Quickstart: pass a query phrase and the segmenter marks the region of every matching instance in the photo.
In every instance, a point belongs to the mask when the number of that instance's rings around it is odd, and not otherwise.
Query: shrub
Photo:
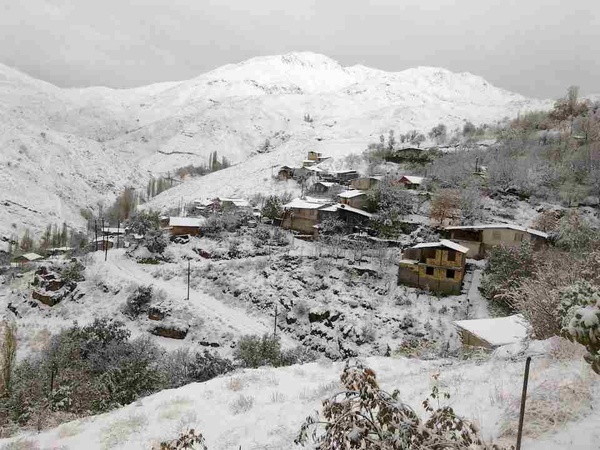
[[[531,277],[533,272],[533,254],[531,244],[524,242],[518,247],[499,246],[492,249],[487,262],[482,280],[480,289],[484,296],[489,299],[497,302],[511,306],[509,300],[511,291],[518,287],[522,279]]]
[[[127,297],[123,313],[132,319],[137,318],[140,314],[148,311],[148,308],[153,298],[153,286],[150,285],[146,286],[139,286]]]
[[[466,448],[473,449],[487,449],[475,426],[455,414],[451,407],[443,406],[436,409],[432,406],[432,400],[447,399],[449,395],[441,392],[435,383],[429,399],[424,400],[423,405],[429,416],[424,422],[411,407],[400,402],[398,390],[390,394],[380,389],[373,371],[359,363],[351,365],[348,361],[340,378],[345,390],[323,401],[322,418],[309,416],[301,427],[295,443],[305,445],[308,441],[310,428],[324,423],[324,433],[317,435],[316,429],[313,435],[318,445],[314,448],[324,450],[353,448],[397,450],[412,448],[419,449],[431,448],[442,449]]]
[[[562,335],[573,342],[577,342],[585,346],[587,353],[583,357],[591,366],[594,371],[600,375],[600,288],[593,286],[588,282],[584,281],[579,281],[570,287],[564,290],[561,294],[561,302],[559,308],[559,313],[562,318]]]
[[[283,213],[282,203],[280,198],[277,196],[269,196],[265,202],[263,207],[261,210],[261,215],[268,218],[273,220],[277,219],[281,217]]]
[[[164,234],[159,230],[150,230],[144,237],[142,243],[151,253],[156,254],[162,254],[168,245],[168,241]]]
[[[176,450],[193,449],[197,448],[200,450],[207,450],[203,436],[199,433],[195,432],[193,428],[188,431],[181,433],[179,437],[173,440],[169,441],[165,441],[161,442],[157,450]]]
[[[235,415],[247,412],[253,407],[254,402],[254,398],[249,396],[240,395],[231,403],[230,407],[232,411]]]
[[[145,236],[148,232],[158,230],[160,222],[158,212],[152,211],[138,211],[126,222],[126,226],[131,233],[139,235]]]
[[[507,293],[510,303],[524,315],[531,325],[534,336],[538,339],[544,339],[560,334],[561,330],[562,313],[560,308],[561,298],[561,293],[578,281],[585,280],[593,285],[600,285],[600,255],[595,251],[583,257],[576,256],[572,254],[554,249],[535,253],[532,278],[522,279],[512,292]]]
[[[262,366],[268,365],[277,367],[281,365],[281,346],[279,338],[266,334],[261,337],[253,335],[242,337],[238,343],[234,353],[234,359],[238,361],[243,367],[256,368]]]
[[[74,259],[65,267],[61,271],[61,276],[66,283],[79,282],[84,280],[83,273],[86,267],[78,260]]]

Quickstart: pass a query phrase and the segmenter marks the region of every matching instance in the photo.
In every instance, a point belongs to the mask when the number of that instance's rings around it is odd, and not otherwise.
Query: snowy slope
[[[189,427],[202,432],[210,450],[245,449],[295,449],[293,441],[304,419],[318,410],[322,399],[340,391],[339,377],[344,363],[320,362],[276,369],[268,368],[242,371],[203,383],[191,384],[178,389],[163,391],[116,411],[71,422],[41,433],[0,441],[6,443],[21,440],[21,448],[104,449],[126,449],[131,450],[156,448],[162,440],[170,440]],[[440,390],[451,394],[449,402],[457,413],[479,424],[485,438],[507,445],[515,444],[516,429],[505,426],[516,421],[524,362],[522,358],[506,359],[497,356],[485,361],[459,362],[442,360],[434,361],[388,358],[370,358],[365,362],[376,372],[380,385],[389,392],[398,387],[402,401],[414,407],[418,414],[425,414],[420,404],[431,392],[433,374],[440,373]],[[598,448],[598,409],[600,398],[598,390],[589,384],[589,368],[583,368],[577,361],[556,361],[539,354],[533,360],[523,448],[531,450],[588,449]],[[559,399],[555,392],[563,389],[575,389],[586,393],[580,404],[572,404],[568,394]],[[545,342],[534,345],[537,349],[548,346]],[[569,418],[565,426],[563,413]]]
[[[163,174],[185,165],[206,163],[210,153],[214,151],[240,165],[237,169],[196,181],[183,189],[192,197],[207,191],[219,193],[256,191],[257,186],[270,189],[271,166],[288,162],[297,164],[308,149],[315,148],[333,156],[362,151],[368,142],[390,129],[402,132],[412,129],[427,130],[442,121],[452,129],[467,120],[477,123],[495,121],[528,109],[547,108],[551,102],[534,100],[494,87],[481,78],[467,73],[456,74],[443,69],[423,67],[390,73],[362,66],[344,67],[326,56],[305,52],[255,58],[236,64],[227,65],[188,81],[158,84],[139,88],[122,90],[99,87],[80,89],[60,89],[0,64],[0,234],[21,233],[25,226],[40,230],[46,223],[66,220],[76,226],[81,224],[79,208],[94,206],[101,200],[108,201],[127,184],[142,189],[151,175]],[[256,157],[254,152],[269,138],[275,150],[270,154]],[[304,114],[310,114],[314,122],[304,122]],[[183,193],[174,191],[173,199]]]

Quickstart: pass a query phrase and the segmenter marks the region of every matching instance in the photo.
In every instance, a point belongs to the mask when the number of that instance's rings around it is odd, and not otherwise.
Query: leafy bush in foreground
[[[323,401],[322,420],[314,416],[307,417],[294,443],[305,444],[309,441],[309,430],[314,427],[310,437],[317,443],[316,449],[324,450],[339,449],[392,450],[412,449],[416,450],[433,449],[443,450],[458,449],[482,450],[487,449],[501,449],[496,446],[487,446],[483,441],[476,426],[456,415],[450,406],[439,406],[439,398],[449,398],[449,394],[441,393],[436,383],[429,398],[422,403],[429,416],[424,422],[411,407],[400,402],[398,390],[390,394],[380,389],[373,371],[359,363],[352,365],[348,362],[340,378],[345,390]],[[317,425],[324,425],[324,433],[318,434]],[[432,400],[437,400],[438,408],[432,407]]]

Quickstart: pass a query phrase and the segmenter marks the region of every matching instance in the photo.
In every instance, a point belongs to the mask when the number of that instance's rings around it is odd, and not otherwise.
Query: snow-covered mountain
[[[62,89],[0,65],[0,235],[21,232],[26,227],[39,230],[48,223],[67,221],[75,226],[81,224],[80,209],[109,201],[125,186],[143,187],[151,175],[162,174],[188,164],[206,163],[212,151],[239,165],[185,184],[157,198],[155,205],[164,206],[176,198],[223,193],[248,193],[258,190],[283,189],[270,181],[272,167],[284,163],[298,163],[311,148],[333,156],[362,152],[368,142],[390,129],[401,132],[416,128],[425,132],[441,121],[451,129],[469,120],[475,123],[492,122],[525,110],[547,108],[551,102],[531,99],[494,87],[478,76],[435,68],[423,67],[392,73],[361,66],[344,67],[326,56],[310,53],[292,53],[284,55],[253,58],[244,62],[224,66],[188,81],[156,84],[140,88],[121,90],[98,87],[79,89]],[[270,139],[274,151],[258,156],[255,152],[266,139]],[[304,121],[305,114],[309,114],[313,122]]]

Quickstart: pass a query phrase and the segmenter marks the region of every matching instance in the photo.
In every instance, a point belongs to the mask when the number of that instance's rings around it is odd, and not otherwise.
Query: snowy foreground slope
[[[25,227],[40,230],[48,223],[66,221],[75,226],[81,225],[80,208],[97,206],[98,201],[110,202],[127,184],[144,190],[148,179],[189,164],[205,164],[210,153],[216,151],[239,165],[219,175],[210,176],[192,187],[194,193],[222,194],[271,189],[270,174],[273,166],[299,162],[311,148],[332,156],[359,153],[381,133],[393,129],[398,133],[414,129],[426,132],[441,121],[452,129],[467,120],[477,123],[492,122],[529,110],[549,107],[550,102],[534,100],[494,87],[478,76],[466,73],[453,73],[444,69],[423,67],[392,73],[360,66],[344,67],[326,56],[310,53],[292,53],[285,55],[255,58],[236,64],[227,65],[188,81],[165,83],[125,90],[103,88],[63,89],[30,77],[0,64],[0,235],[21,232]],[[268,138],[273,152],[256,157],[256,152]],[[307,113],[312,121],[304,121]]]
[[[317,362],[300,366],[244,370],[203,383],[192,384],[175,390],[164,391],[113,412],[64,424],[57,428],[0,442],[5,444],[21,442],[22,447],[6,447],[2,448],[79,449],[149,449],[166,439],[173,439],[183,430],[193,428],[203,433],[209,449],[294,449],[293,439],[306,416],[319,409],[321,400],[340,390],[339,377],[344,363]],[[418,413],[423,414],[420,404],[431,391],[433,374],[440,372],[440,389],[451,394],[449,402],[458,413],[477,423],[486,439],[507,445],[514,444],[524,359],[523,355],[515,357],[519,349],[512,348],[486,360],[458,362],[446,360],[428,361],[388,358],[368,358],[365,363],[376,371],[381,387],[387,390],[399,389],[403,401],[413,406]],[[600,394],[597,381],[580,360],[554,360],[546,354],[552,342],[533,342],[528,352],[536,355],[533,359],[523,448],[528,450],[597,449],[600,436],[599,421]]]

